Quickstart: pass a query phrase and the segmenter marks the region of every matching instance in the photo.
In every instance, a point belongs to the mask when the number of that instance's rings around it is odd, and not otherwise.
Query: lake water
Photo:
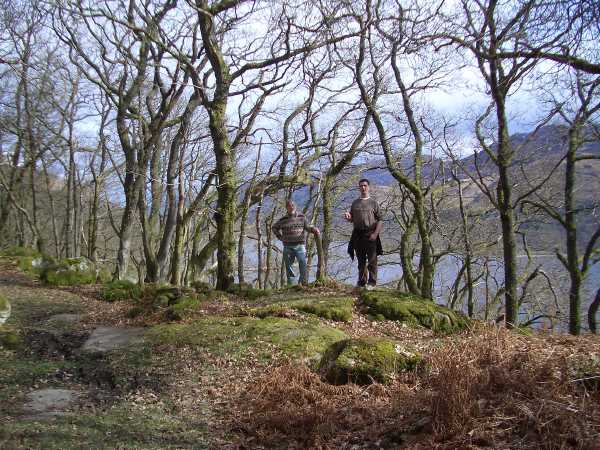
[[[557,316],[556,320],[540,320],[537,326],[565,330],[568,323],[568,298],[569,278],[567,272],[554,255],[538,254],[533,256],[529,266],[526,255],[518,259],[520,276],[531,273],[536,267],[541,266],[542,275],[538,276],[535,281],[530,284],[527,295],[520,311],[520,321],[523,322],[542,313]],[[487,318],[491,321],[503,313],[503,296],[495,303],[490,302],[503,284],[504,268],[502,261],[498,258],[489,258],[475,261],[473,272],[477,274],[484,272],[488,274],[475,283],[475,316],[484,319],[487,307]],[[437,267],[434,280],[434,295],[437,303],[445,305],[449,303],[453,284],[462,265],[461,259],[457,256],[449,255],[441,259]],[[399,255],[386,255],[380,258],[378,274],[380,284],[396,287],[403,275]],[[600,263],[590,269],[582,290],[582,323],[587,330],[587,309],[600,285]],[[336,251],[336,257],[331,265],[332,274],[339,280],[354,284],[357,276],[356,262],[352,262],[348,256]],[[464,305],[456,305],[466,313],[467,309],[465,294]]]
[[[553,254],[535,254],[529,266],[525,255],[518,259],[520,276],[531,273],[538,265],[544,273],[531,283],[526,297],[520,310],[520,322],[522,323],[540,314],[556,316],[554,320],[544,319],[539,321],[534,326],[562,331],[567,330],[569,309],[568,302],[569,279],[567,272]],[[485,261],[481,259],[474,262],[474,273],[481,273],[485,265],[487,276],[480,279],[474,284],[475,304],[475,317],[481,319],[494,320],[504,312],[504,298],[502,294],[493,302],[494,297],[503,283],[503,265],[500,258],[488,257]],[[461,266],[460,258],[454,255],[446,255],[438,264],[434,280],[434,294],[437,304],[448,305],[452,290],[452,286]],[[356,284],[357,276],[357,260],[352,261],[346,253],[347,242],[337,241],[332,244],[328,274],[337,280],[350,284]],[[393,254],[379,257],[378,281],[380,285],[397,287],[402,275],[399,255]],[[587,309],[600,285],[600,264],[596,264],[590,271],[584,283],[582,294],[582,325],[587,331]],[[248,243],[246,253],[246,280],[252,282],[256,277],[256,247],[254,243]],[[316,269],[316,255],[309,271],[309,281],[314,280]],[[467,313],[466,296],[462,304],[457,303],[456,308]],[[279,276],[278,270],[271,279]]]

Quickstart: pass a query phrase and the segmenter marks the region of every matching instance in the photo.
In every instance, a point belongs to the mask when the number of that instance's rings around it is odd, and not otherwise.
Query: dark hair
[[[368,179],[364,178],[358,181],[360,182],[358,183],[359,185],[364,182],[366,182],[369,186],[370,184],[370,183]]]

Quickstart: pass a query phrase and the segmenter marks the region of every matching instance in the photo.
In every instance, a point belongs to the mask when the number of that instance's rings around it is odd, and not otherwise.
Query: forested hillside
[[[574,334],[596,330],[596,315],[600,300],[597,267],[600,232],[597,203],[598,163],[598,5],[585,1],[447,2],[323,2],[313,5],[251,1],[48,2],[4,2],[0,48],[0,247],[9,254],[33,248],[47,267],[86,266],[106,279],[188,286],[201,281],[226,292],[246,283],[257,289],[280,288],[285,281],[281,246],[270,230],[291,198],[321,235],[306,241],[311,279],[355,282],[343,249],[352,231],[342,219],[361,176],[373,176],[374,194],[385,212],[384,250],[385,284],[481,318],[515,327],[522,324],[565,329]]]
[[[600,299],[600,2],[577,0],[367,0],[273,1],[251,0],[2,0],[0,11],[0,448],[229,449],[598,449],[600,441],[600,343],[596,334]]]

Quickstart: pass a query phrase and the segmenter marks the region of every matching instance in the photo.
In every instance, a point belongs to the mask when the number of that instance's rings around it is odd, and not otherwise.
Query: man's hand
[[[370,234],[368,238],[371,241],[375,241],[377,239],[378,233],[376,232],[374,232]]]
[[[344,214],[344,218],[348,221],[352,221],[352,216],[350,212],[346,211]]]
[[[313,234],[316,236],[320,236],[320,234],[321,234],[319,229],[318,228],[314,228],[313,230]]]

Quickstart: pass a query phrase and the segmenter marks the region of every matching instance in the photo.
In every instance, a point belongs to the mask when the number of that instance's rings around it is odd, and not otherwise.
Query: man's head
[[[293,215],[296,210],[296,206],[294,202],[291,200],[287,200],[286,204],[286,208],[289,215]]]
[[[362,198],[368,198],[369,196],[370,183],[368,179],[364,178],[360,180],[358,184],[360,193]]]

